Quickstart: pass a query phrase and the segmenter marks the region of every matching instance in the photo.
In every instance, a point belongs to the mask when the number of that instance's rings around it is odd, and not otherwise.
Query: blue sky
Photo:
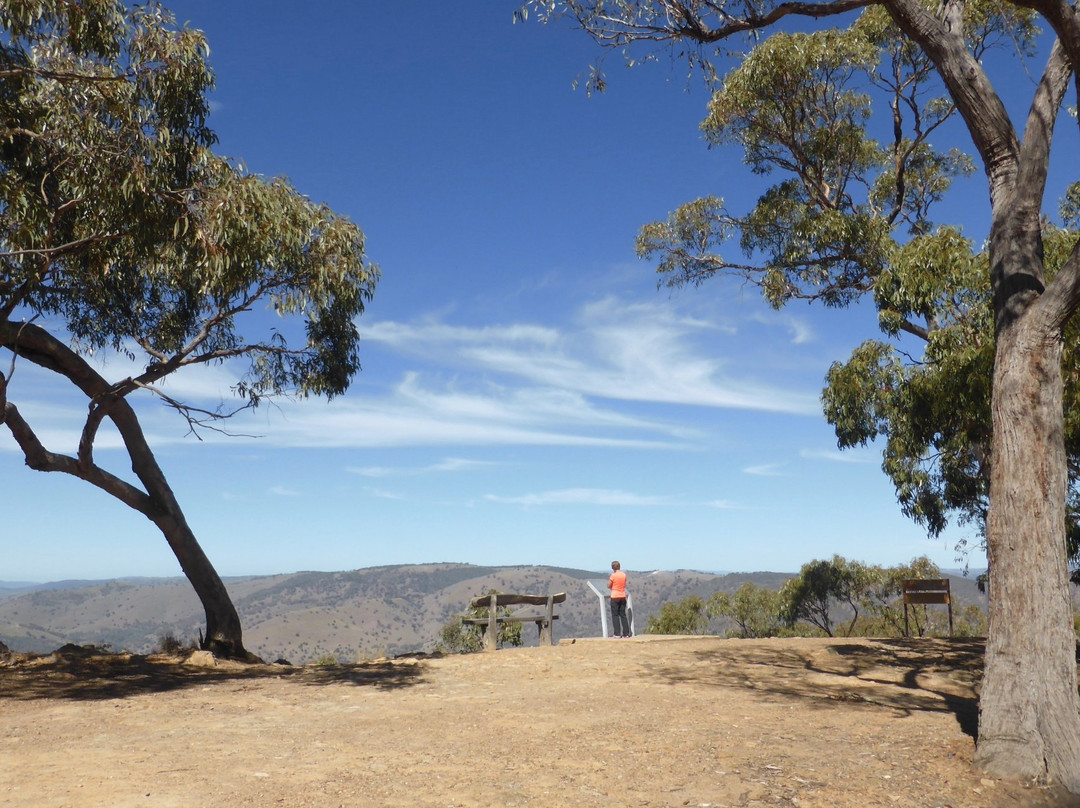
[[[363,370],[348,394],[334,401],[283,402],[237,419],[229,428],[250,437],[189,436],[184,422],[150,399],[139,409],[160,461],[210,559],[225,576],[440,561],[492,564],[547,564],[602,570],[616,557],[629,569],[796,570],[802,563],[834,554],[890,566],[924,554],[951,568],[958,531],[933,541],[900,514],[876,449],[840,453],[817,403],[825,372],[877,329],[869,306],[834,312],[798,304],[775,313],[751,289],[727,280],[673,293],[657,290],[652,267],[632,254],[638,227],[698,196],[716,192],[744,210],[763,188],[732,151],[706,149],[698,131],[708,94],[676,65],[662,63],[630,70],[609,59],[609,92],[590,98],[572,83],[598,55],[592,43],[564,26],[512,25],[514,3],[376,3],[186,0],[168,6],[208,35],[217,81],[211,123],[221,138],[219,149],[259,174],[288,176],[299,190],[359,223],[383,275],[361,327]],[[6,544],[0,579],[22,580],[180,574],[164,540],[148,521],[80,481],[28,471],[7,432],[0,434]],[[11,395],[54,451],[73,452],[83,403],[22,365]],[[167,391],[212,406],[233,380],[219,369],[170,380]],[[986,208],[984,184],[976,180],[957,205],[975,224]],[[105,433],[98,459],[121,474],[128,466],[114,436]],[[112,361],[106,373],[126,376],[122,361]]]

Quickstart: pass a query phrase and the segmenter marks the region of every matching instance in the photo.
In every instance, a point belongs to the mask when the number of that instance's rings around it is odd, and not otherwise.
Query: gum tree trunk
[[[1077,691],[1077,644],[1073,626],[1064,533],[1067,478],[1063,412],[1062,329],[1075,305],[1076,289],[1057,284],[1042,294],[1034,280],[1042,277],[1037,223],[1028,227],[1002,227],[990,250],[1002,263],[995,267],[997,338],[992,407],[994,445],[987,533],[989,569],[989,630],[981,695],[976,764],[994,776],[1060,784],[1080,794],[1080,698]],[[1008,272],[1009,266],[1026,265],[1027,273]]]
[[[243,647],[240,618],[224,585],[190,528],[175,496],[144,437],[141,426],[126,401],[120,401],[112,418],[123,437],[132,461],[132,468],[144,486],[155,507],[145,514],[160,529],[202,604],[206,620],[206,631],[201,647],[219,656],[238,659],[252,658]]]

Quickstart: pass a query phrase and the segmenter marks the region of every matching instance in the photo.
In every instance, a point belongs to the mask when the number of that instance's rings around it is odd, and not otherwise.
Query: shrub
[[[168,632],[159,638],[153,652],[158,654],[177,655],[187,651],[196,650],[194,643],[185,644],[180,640],[171,632]]]
[[[480,632],[473,630],[475,626],[463,624],[460,616],[455,616],[445,623],[440,633],[440,637],[435,646],[436,652],[447,653],[470,653],[478,651],[482,648],[482,640]]]
[[[678,603],[670,602],[662,604],[660,613],[649,618],[645,632],[649,634],[666,634],[695,635],[704,634],[708,621],[704,602],[701,597],[692,594]]]
[[[732,595],[722,592],[718,592],[711,595],[706,605],[706,611],[709,617],[726,617],[734,621],[738,629],[728,632],[728,636],[736,636],[744,638],[776,636],[782,627],[783,600],[778,592],[746,582]]]

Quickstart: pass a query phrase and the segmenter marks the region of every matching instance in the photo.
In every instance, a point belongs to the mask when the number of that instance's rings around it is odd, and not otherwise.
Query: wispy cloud
[[[880,463],[880,455],[870,449],[832,450],[820,450],[804,449],[799,451],[799,456],[805,459],[830,462],[849,463]]]
[[[806,320],[786,312],[770,312],[766,314],[757,314],[752,317],[753,322],[770,327],[777,327],[787,330],[790,335],[790,344],[795,345],[803,345],[815,341],[816,335],[811,326]]]
[[[408,322],[360,323],[363,339],[399,356],[372,369],[368,364],[351,391],[329,403],[319,399],[281,400],[240,414],[222,425],[233,435],[259,436],[260,447],[318,447],[483,446],[507,445],[686,450],[700,447],[714,428],[663,405],[692,406],[706,410],[731,408],[819,416],[818,390],[804,391],[740,371],[737,352],[725,358],[716,341],[733,351],[729,324],[717,325],[679,311],[670,301],[635,303],[609,296],[580,307],[567,322],[556,326],[545,323],[454,325],[433,316]],[[225,365],[185,369],[161,384],[168,395],[207,409],[232,406],[229,390],[240,367]],[[48,387],[33,423],[41,434],[57,437],[57,451],[73,451],[77,444],[83,400],[67,409]],[[152,445],[159,447],[194,441],[185,421],[151,395],[132,396]],[[472,462],[448,458],[446,467],[403,469],[370,466],[348,469],[361,476],[376,477],[462,471]],[[108,379],[139,372],[139,364],[113,355],[106,366]],[[120,448],[118,436],[102,431],[98,449]],[[208,444],[241,439],[204,431],[199,434]]]
[[[652,506],[670,504],[670,497],[646,496],[618,490],[586,488],[576,488],[513,496],[486,495],[484,499],[498,503],[531,506],[570,505],[605,506]]]
[[[608,409],[598,409],[582,398],[577,408],[567,401],[560,403],[543,391],[491,390],[468,392],[449,386],[426,386],[418,375],[411,374],[388,395],[377,398],[346,397],[331,403],[310,401],[270,414],[261,430],[272,445],[321,447],[478,446],[507,445],[610,447],[649,449],[687,449],[695,432],[679,424],[624,415]],[[379,469],[371,468],[367,476],[377,476]]]
[[[626,413],[600,404],[577,392],[534,386],[515,386],[472,377],[446,379],[412,370],[391,386],[363,394],[351,393],[329,402],[319,399],[279,400],[219,424],[233,435],[258,436],[259,447],[321,447],[476,446],[513,445],[685,449],[700,438],[698,431],[677,421]],[[50,450],[72,453],[77,448],[86,400],[61,389],[29,400],[12,397]],[[132,399],[152,447],[198,443],[190,433],[187,422],[150,395],[135,395]],[[366,477],[461,471],[479,462],[450,456],[437,465],[411,470],[368,468],[349,469]],[[100,451],[123,448],[118,434],[105,423],[96,444]],[[207,444],[251,440],[202,430],[200,436]],[[0,449],[18,451],[13,441],[0,441]],[[209,384],[202,389],[216,396],[217,388]],[[190,399],[199,404],[197,392]]]
[[[732,501],[723,499],[719,499],[706,502],[704,506],[722,510],[742,510],[744,507]]]
[[[184,368],[158,381],[155,386],[174,400],[195,402],[200,406],[221,404],[224,410],[234,409],[240,402],[232,393],[244,364],[237,359],[223,364],[197,365]],[[145,370],[148,360],[135,343],[130,343],[125,347],[131,352],[131,356],[109,351],[96,354],[90,361],[101,375],[108,380],[115,381],[140,375]]]
[[[403,500],[405,499],[404,495],[398,493],[376,488],[365,487],[365,492],[371,496],[379,499],[394,500]]]
[[[271,495],[283,497],[296,497],[300,496],[300,492],[284,486],[278,485],[270,487],[269,492]]]
[[[444,364],[513,376],[562,392],[612,400],[654,402],[812,415],[820,413],[817,392],[803,392],[734,376],[712,350],[706,354],[698,340],[718,327],[697,318],[681,315],[669,307],[652,303],[626,303],[612,296],[581,307],[571,327],[561,330],[548,327],[521,325],[476,328],[456,327],[428,320],[410,324],[382,323],[362,329],[366,339],[382,342],[400,352],[428,357],[437,356]]]
[[[786,464],[780,463],[772,463],[770,464],[763,464],[748,466],[743,469],[743,473],[750,475],[773,477],[786,476],[785,468]]]
[[[491,461],[472,460],[450,457],[436,463],[417,467],[388,467],[378,466],[356,467],[347,467],[345,471],[362,476],[374,478],[416,476],[439,473],[449,473],[474,470],[497,465]]]

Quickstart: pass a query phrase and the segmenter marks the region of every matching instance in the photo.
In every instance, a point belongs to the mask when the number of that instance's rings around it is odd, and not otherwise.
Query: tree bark
[[[989,630],[980,703],[980,720],[975,763],[992,775],[1042,783],[1054,782],[1080,794],[1080,698],[1077,691],[1077,644],[1073,628],[1065,545],[1065,494],[1067,485],[1063,418],[1062,334],[1045,307],[1031,301],[1039,292],[1010,283],[1014,288],[994,302],[999,314],[992,405],[994,447],[987,532],[989,571]],[[1041,259],[1033,238],[1009,239],[1000,227],[999,252],[1012,253],[1006,261],[1021,260],[1022,242],[1028,245],[1027,263],[1037,269],[1026,277],[1041,277]]]

